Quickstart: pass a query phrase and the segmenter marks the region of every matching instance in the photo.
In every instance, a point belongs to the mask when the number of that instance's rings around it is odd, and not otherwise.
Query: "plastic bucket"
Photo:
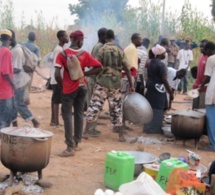
[[[151,176],[155,181],[159,170],[159,165],[149,164],[144,164],[144,169],[145,173],[146,173]]]

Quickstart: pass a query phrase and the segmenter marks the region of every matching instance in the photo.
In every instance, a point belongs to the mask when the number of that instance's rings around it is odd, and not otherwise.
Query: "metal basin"
[[[123,152],[131,155],[134,156],[135,160],[135,167],[134,176],[138,176],[142,171],[143,173],[144,168],[143,165],[145,164],[149,164],[155,162],[157,159],[158,158],[154,155],[149,153],[137,151],[121,151]]]
[[[125,97],[123,104],[123,115],[124,119],[129,121],[137,125],[142,125],[150,122],[152,118],[153,114],[153,112],[151,106],[147,100],[146,99],[146,98],[141,95],[137,93],[134,92],[129,94]]]

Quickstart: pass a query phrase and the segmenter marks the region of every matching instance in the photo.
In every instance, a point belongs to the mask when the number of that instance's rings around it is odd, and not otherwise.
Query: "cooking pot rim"
[[[38,134],[32,135],[33,134],[20,135],[16,134],[16,131],[14,130],[17,130],[23,127],[16,128],[18,127],[9,127],[1,129],[1,134],[4,134],[12,136],[27,138],[43,138],[52,137],[54,134],[51,132],[46,130],[38,129],[38,130],[42,131],[43,133],[44,134],[40,134],[36,135]],[[37,128],[35,128],[33,129],[37,129]]]
[[[191,110],[176,110],[178,111],[174,111],[172,114],[172,116],[178,116],[176,115],[189,117],[196,118],[201,118],[205,116],[205,114],[197,111]]]

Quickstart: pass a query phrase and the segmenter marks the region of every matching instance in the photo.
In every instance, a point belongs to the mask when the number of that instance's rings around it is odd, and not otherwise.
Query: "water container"
[[[134,156],[121,152],[108,152],[106,156],[105,166],[104,175],[104,185],[107,187],[116,191],[118,191],[118,189],[122,184],[130,182],[134,180],[134,173],[135,161]]]
[[[185,163],[175,158],[170,158],[172,159],[168,159],[161,162],[158,174],[156,180],[156,181],[161,187],[164,191],[166,191],[167,181],[168,183],[168,178],[171,172],[176,168],[180,168],[188,170],[189,167],[188,167],[187,163]]]

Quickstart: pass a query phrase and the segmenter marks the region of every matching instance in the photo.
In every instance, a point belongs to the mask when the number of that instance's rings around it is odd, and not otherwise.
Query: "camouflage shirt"
[[[100,48],[96,57],[102,64],[103,65],[103,69],[97,77],[97,81],[99,84],[108,88],[120,88],[121,86],[121,72],[124,68],[128,67],[128,64],[127,59],[123,51],[113,43],[112,42],[108,42],[101,48]]]

